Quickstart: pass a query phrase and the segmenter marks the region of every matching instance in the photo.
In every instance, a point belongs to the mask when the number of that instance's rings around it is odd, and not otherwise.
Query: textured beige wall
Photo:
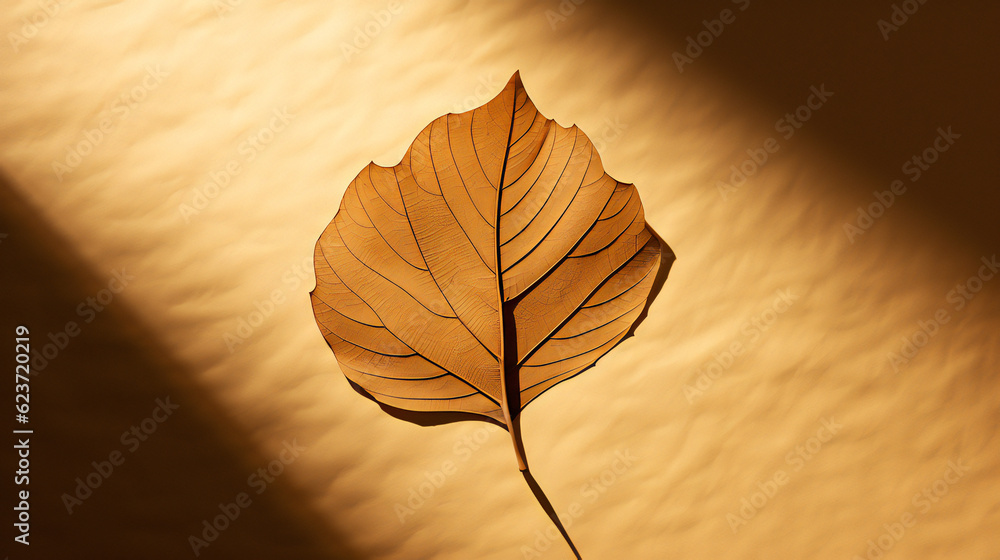
[[[552,389],[523,412],[524,445],[536,477],[560,513],[584,558],[853,558],[901,520],[910,522],[899,538],[882,537],[889,558],[996,558],[1000,525],[1000,456],[997,445],[1000,299],[995,278],[962,308],[949,294],[996,254],[995,238],[973,238],[955,225],[966,211],[973,223],[998,208],[977,204],[972,187],[954,186],[966,199],[951,203],[949,220],[900,200],[852,243],[842,227],[897,177],[909,188],[947,192],[954,187],[934,176],[955,153],[983,153],[974,136],[963,137],[918,181],[873,172],[819,132],[845,114],[836,104],[853,93],[828,83],[834,95],[788,140],[773,125],[807,99],[823,73],[803,77],[776,106],[711,60],[713,45],[680,74],[670,56],[685,36],[609,15],[598,2],[582,3],[563,21],[551,18],[559,2],[473,1],[392,3],[244,2],[220,16],[212,2],[71,2],[46,19],[35,2],[13,3],[0,20],[0,166],[43,219],[72,241],[71,250],[99,274],[125,266],[136,277],[120,298],[187,369],[196,388],[227,411],[261,456],[272,460],[292,437],[308,448],[285,473],[326,523],[366,559],[521,559],[537,543],[544,558],[569,558],[566,544],[538,536],[551,526],[517,471],[508,436],[479,422],[422,428],[393,419],[351,390],[314,324],[309,302],[312,244],[335,213],[347,183],[369,161],[392,166],[423,126],[442,113],[469,109],[490,99],[517,68],[538,110],[566,126],[576,123],[596,141],[611,176],[638,185],[650,223],[679,257],[639,332],[583,375]],[[770,136],[781,147],[745,185],[723,197],[716,185]],[[892,169],[933,142],[940,122],[927,119],[884,165]],[[889,357],[934,317],[946,318],[914,357],[901,366]],[[736,15],[732,40],[752,41],[757,2]],[[399,507],[430,478],[441,484],[400,521]],[[260,325],[248,331],[239,325],[273,294],[279,301]],[[929,33],[916,17],[946,8],[929,3],[899,32]],[[22,17],[45,21],[30,38]],[[862,27],[881,45],[874,19]],[[108,529],[141,538],[134,526]],[[215,176],[229,182],[218,191],[208,186]],[[951,97],[956,114],[975,114]],[[78,166],[66,151],[83,147]],[[447,461],[456,472],[438,479]]]

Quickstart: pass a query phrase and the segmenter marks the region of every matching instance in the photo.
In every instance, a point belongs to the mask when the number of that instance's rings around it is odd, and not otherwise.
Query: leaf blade
[[[588,368],[627,336],[644,313],[664,256],[673,256],[646,224],[636,187],[615,181],[605,171],[593,144],[576,126],[566,128],[540,114],[516,74],[493,100],[474,110],[436,118],[419,133],[400,163],[391,169],[369,164],[350,185],[336,217],[316,244],[317,288],[312,295],[317,322],[348,377],[381,403],[410,410],[470,412],[501,421],[513,433],[513,418],[542,392]],[[515,437],[519,463],[525,468]]]

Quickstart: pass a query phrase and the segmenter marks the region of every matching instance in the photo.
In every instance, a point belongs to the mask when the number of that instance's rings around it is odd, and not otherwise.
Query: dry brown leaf
[[[520,470],[527,469],[513,420],[522,408],[547,389],[588,368],[626,336],[644,313],[656,282],[661,282],[674,256],[646,224],[636,187],[613,180],[604,170],[593,143],[576,127],[564,128],[537,111],[516,73],[498,96],[476,110],[439,117],[421,131],[399,164],[389,169],[370,163],[348,187],[338,212],[315,246],[317,286],[311,297],[317,322],[347,377],[376,401],[397,409],[432,412],[464,412],[488,417],[512,431]]]

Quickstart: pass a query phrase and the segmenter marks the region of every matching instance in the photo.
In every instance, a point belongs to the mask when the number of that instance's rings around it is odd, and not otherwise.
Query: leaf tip
[[[515,70],[504,89],[512,89],[516,90],[523,89],[523,83],[521,79],[519,70]]]

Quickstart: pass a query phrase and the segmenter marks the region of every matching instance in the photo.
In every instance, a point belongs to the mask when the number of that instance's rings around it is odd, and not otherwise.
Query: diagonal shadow
[[[849,162],[886,185],[896,178],[910,183],[914,176],[902,173],[899,167],[929,146],[938,128],[952,126],[962,139],[930,168],[898,203],[936,226],[923,233],[930,241],[945,230],[968,245],[992,252],[1000,241],[1000,222],[995,217],[1000,205],[1000,192],[995,185],[995,155],[1000,149],[1000,112],[995,110],[995,88],[984,87],[984,76],[992,75],[1000,44],[1000,36],[993,29],[1000,16],[1000,3],[926,3],[897,30],[885,37],[876,22],[893,19],[893,4],[860,0],[832,3],[732,1],[718,3],[592,0],[574,14],[574,19],[591,19],[635,38],[650,61],[656,60],[680,87],[703,80],[738,92],[744,112],[760,113],[776,120],[805,103],[811,87],[825,84],[835,95],[796,134],[816,140],[822,150]],[[843,184],[838,187],[864,203],[872,195],[867,184]],[[720,11],[728,9],[733,21],[727,25],[719,21]],[[694,54],[690,62],[677,69],[677,58]],[[705,33],[713,25],[719,35],[706,42]],[[805,138],[792,137],[787,145],[800,145]],[[721,168],[705,182],[726,176]],[[571,29],[577,22],[568,20],[560,29]],[[730,163],[738,164],[745,153],[739,152]],[[784,138],[773,129],[769,131],[784,143]],[[721,126],[716,122],[704,122],[705,127]],[[708,46],[689,44],[696,39]]]
[[[199,558],[296,558],[322,560],[358,560],[362,558],[312,505],[308,489],[296,486],[290,476],[278,476],[259,495],[247,482],[249,475],[276,458],[262,452],[220,404],[193,382],[195,372],[174,357],[122,298],[117,297],[92,317],[78,314],[78,305],[108,286],[109,271],[94,271],[21,195],[8,178],[0,171],[0,306],[0,329],[11,343],[16,324],[29,327],[32,348],[48,359],[32,361],[30,435],[30,546],[21,551],[25,558],[130,558],[169,559],[194,557],[189,536],[203,537],[203,520],[211,520],[242,491],[253,501],[197,554]],[[159,398],[180,406],[142,440],[121,438],[124,433],[150,416]],[[13,475],[2,482],[4,495],[16,496]],[[108,460],[112,452],[119,452],[124,461],[114,467]],[[14,403],[12,384],[4,387],[2,397]],[[12,543],[14,527],[6,523],[3,536]],[[90,480],[95,488],[79,490],[80,480]],[[68,508],[66,495],[81,501]],[[77,324],[71,335],[66,334],[69,321]],[[13,343],[5,351],[13,364]],[[94,474],[100,467],[108,476]],[[11,458],[9,446],[4,461]]]

